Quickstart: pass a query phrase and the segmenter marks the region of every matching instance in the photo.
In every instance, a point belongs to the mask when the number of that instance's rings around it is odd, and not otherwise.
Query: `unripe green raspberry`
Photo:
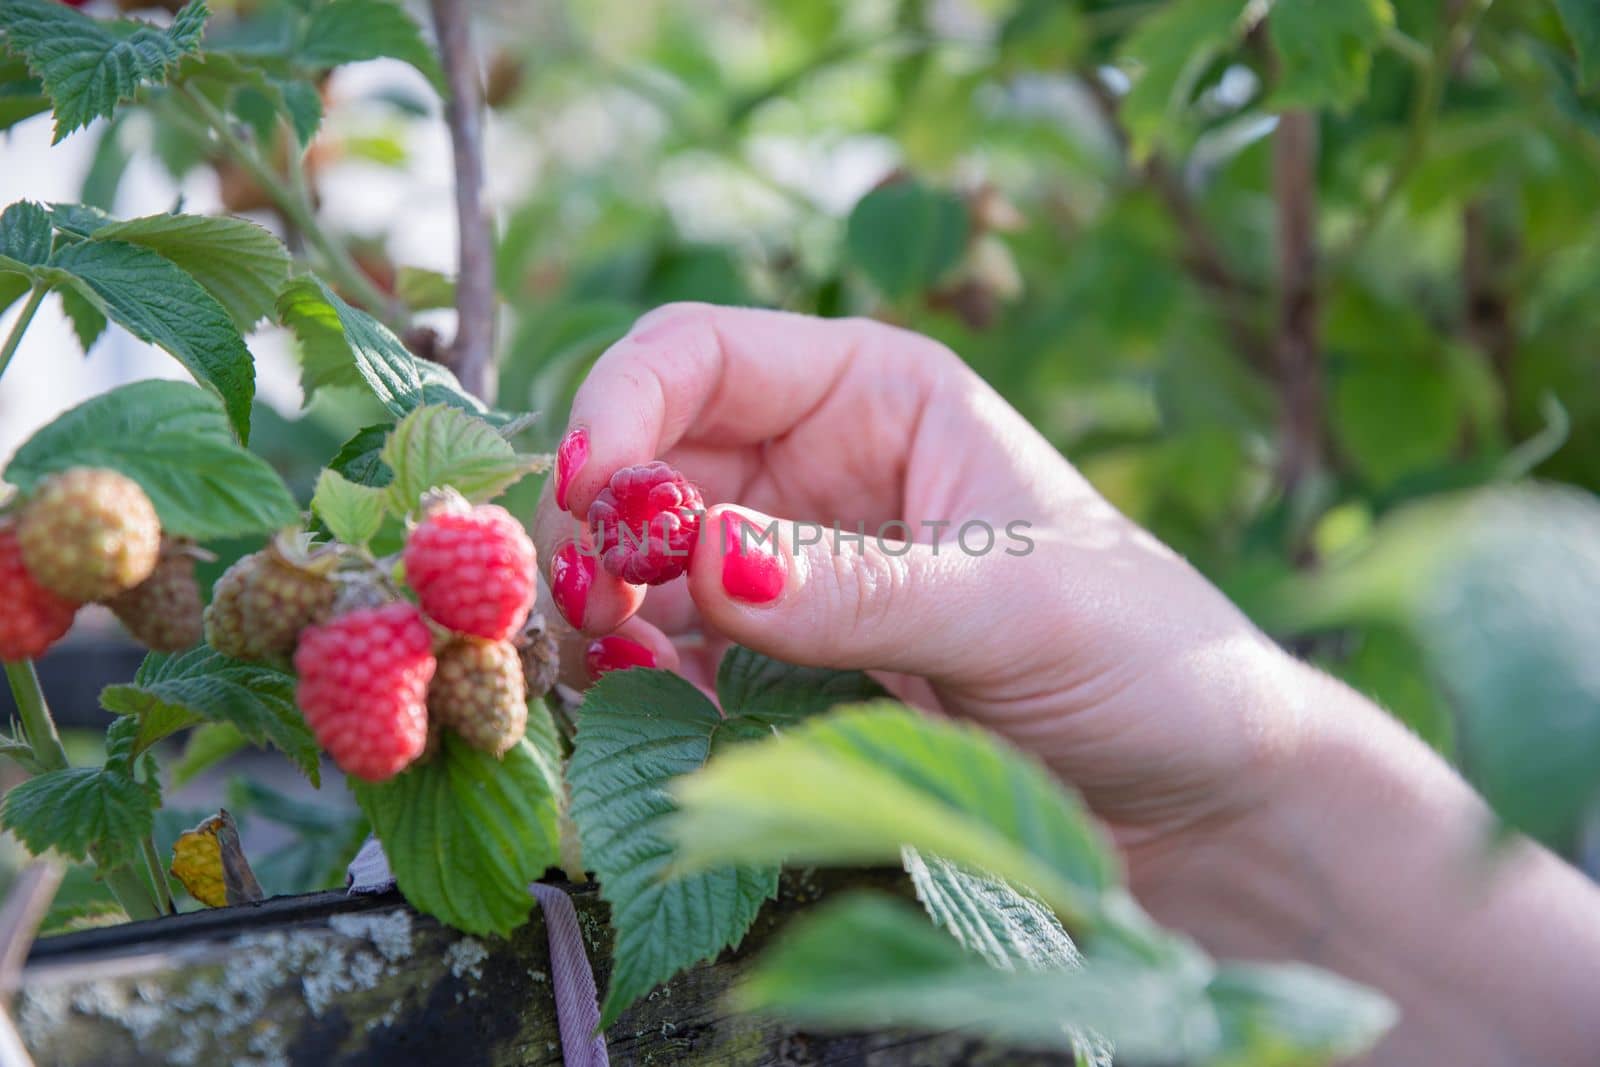
[[[206,642],[219,653],[238,659],[280,661],[292,656],[301,631],[330,617],[339,588],[318,561],[291,559],[276,541],[267,548],[238,560],[216,581],[211,602],[203,615]]]
[[[135,587],[150,576],[159,559],[161,526],[153,505],[139,484],[117,471],[79,466],[41,480],[22,514],[17,529],[23,562],[38,582],[59,595],[75,602],[102,601]]]
[[[437,653],[438,666],[428,692],[429,717],[456,732],[473,747],[500,757],[523,738],[527,720],[526,691],[522,665],[515,647],[509,643],[459,635]]]
[[[176,652],[188,649],[199,643],[203,635],[201,596],[194,572],[195,557],[192,542],[168,541],[163,544],[159,562],[149,578],[135,587],[107,601],[107,605],[140,644],[156,652]]]

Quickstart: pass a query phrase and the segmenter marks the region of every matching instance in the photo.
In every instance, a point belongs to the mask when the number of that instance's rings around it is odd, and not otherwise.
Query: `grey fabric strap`
[[[599,1009],[596,984],[571,897],[557,887],[535,882],[528,889],[539,903],[545,919],[551,964],[551,980],[565,1067],[608,1067],[609,1061],[604,1035],[599,1032]],[[350,894],[370,894],[386,892],[397,884],[379,841],[374,837],[368,839],[347,869],[346,888]]]
[[[542,906],[547,930],[554,992],[565,1067],[608,1067],[608,1053],[604,1034],[599,1031],[600,1015],[595,981],[572,900],[563,890],[555,886],[534,882],[529,889]]]

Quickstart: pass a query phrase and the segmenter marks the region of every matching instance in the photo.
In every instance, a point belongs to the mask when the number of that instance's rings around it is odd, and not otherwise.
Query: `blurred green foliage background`
[[[643,311],[667,301],[696,300],[882,318],[943,339],[1017,406],[1121,508],[1191,559],[1277,637],[1373,696],[1468,770],[1512,819],[1568,851],[1580,851],[1600,784],[1600,508],[1600,359],[1600,7],[1579,0],[656,0],[475,4],[493,123],[489,162],[532,155],[531,179],[499,206],[498,285],[505,303],[498,405],[543,411],[547,447],[588,364]],[[396,130],[439,123],[438,102],[423,88],[373,91],[379,121],[326,124],[306,163],[342,156],[403,169],[416,149]],[[229,210],[271,213],[246,177],[159,122],[144,144],[105,135],[83,197],[107,205],[130,156],[152,152],[176,173],[214,166]],[[259,419],[257,445],[305,483],[360,421],[361,412],[319,402],[300,422]],[[448,304],[444,281],[394,261],[392,229],[350,236],[364,267],[414,308]],[[266,34],[283,0],[222,5],[209,34]]]

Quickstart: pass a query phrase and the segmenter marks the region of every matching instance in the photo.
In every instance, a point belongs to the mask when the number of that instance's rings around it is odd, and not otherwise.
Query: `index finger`
[[[677,303],[650,312],[600,358],[577,393],[557,461],[556,503],[574,515],[583,515],[616,469],[654,460],[682,441],[718,446],[740,446],[778,437],[795,427],[826,398],[864,347],[885,347],[935,346],[916,335],[862,320],[826,320],[788,312]]]

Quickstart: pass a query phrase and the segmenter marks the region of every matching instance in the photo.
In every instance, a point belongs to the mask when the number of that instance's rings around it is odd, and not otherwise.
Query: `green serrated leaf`
[[[1385,32],[1393,25],[1394,14],[1388,0],[1349,0],[1332,4],[1313,0],[1275,0],[1267,24],[1268,34],[1279,59],[1271,103],[1278,108],[1331,108],[1343,110],[1359,102],[1365,96],[1373,51],[1380,46]]]
[[[181,755],[170,767],[170,783],[174,789],[179,788],[250,744],[234,723],[213,721],[200,723],[190,732]]]
[[[664,877],[673,862],[673,846],[661,832],[661,820],[674,810],[666,787],[671,779],[705,765],[724,723],[716,708],[691,684],[668,672],[636,669],[609,673],[587,693],[568,773],[571,795],[571,815],[578,828],[586,863],[599,875],[602,896],[610,903],[616,939],[613,968],[602,1011],[601,1028],[613,1022],[629,1004],[685,967],[739,943],[764,901],[777,891],[777,866],[714,866],[680,877]]]
[[[292,280],[278,297],[279,320],[296,334],[302,348],[302,386],[308,400],[323,386],[365,386],[397,417],[428,403],[439,403],[482,414],[485,406],[463,391],[453,375],[440,365],[417,359],[389,329],[365,312],[350,306],[317,278],[308,275]]]
[[[140,782],[125,770],[107,767],[55,770],[37,776],[9,790],[0,801],[0,825],[16,834],[34,856],[53,849],[77,860],[87,859],[92,848],[101,867],[114,867],[133,859],[140,840],[152,830],[155,811],[160,802],[160,788],[152,781]]]
[[[1214,1059],[1227,1064],[1251,1063],[1271,1067],[1295,1067],[1308,1063],[1344,1062],[1369,1051],[1398,1018],[1395,1006],[1383,996],[1328,972],[1296,964],[1264,965],[1223,963],[1207,988],[1207,996],[1221,1027],[1220,1052]]]
[[[888,695],[882,687],[863,672],[835,670],[791,665],[741,646],[732,646],[721,659],[716,680],[718,699],[725,713],[754,721],[764,726],[787,726],[837,705],[880,698]]]
[[[32,284],[27,275],[0,270],[0,315],[4,313],[15,302],[30,291]]]
[[[386,490],[389,507],[401,515],[415,510],[422,495],[429,489],[450,486],[474,503],[488,502],[535,467],[527,457],[519,456],[504,438],[483,419],[453,407],[431,405],[418,408],[397,422],[381,452],[381,459],[394,474]]]
[[[0,269],[13,269],[26,274],[30,268],[44,265],[51,256],[52,232],[49,214],[41,205],[27,201],[22,201],[8,205],[0,215]]]
[[[824,1028],[877,1030],[900,1027],[929,1031],[961,1030],[1019,1047],[1073,1052],[1076,1034],[1088,1029],[1109,1039],[1121,1060],[1222,1065],[1323,1063],[1369,1050],[1395,1021],[1394,1007],[1382,996],[1331,975],[1300,969],[1306,980],[1284,968],[1225,968],[1216,974],[1200,969],[1090,960],[1088,966],[998,971],[936,930],[906,904],[881,895],[856,893],[828,903],[792,924],[779,941],[736,986],[731,997],[737,1007]],[[1274,986],[1280,978],[1290,979],[1281,993]]]
[[[17,123],[36,114],[49,110],[50,102],[43,94],[43,87],[39,79],[31,75],[24,60],[0,50],[0,131],[8,129]]]
[[[0,7],[0,27],[9,48],[22,56],[52,102],[56,119],[55,142],[97,117],[109,117],[118,102],[129,100],[142,85],[164,83],[172,67],[186,54],[197,51],[208,10],[203,0],[194,0],[180,10],[166,29],[131,19],[94,20],[64,4],[41,0],[9,0]]]
[[[1173,0],[1141,20],[1123,42],[1119,58],[1133,68],[1133,84],[1121,103],[1119,114],[1128,131],[1134,156],[1141,160],[1157,147],[1165,146],[1175,140],[1200,79],[1219,54],[1231,46],[1245,30],[1244,17],[1250,7],[1241,0]]]
[[[350,787],[381,842],[403,894],[413,906],[457,928],[477,934],[506,933],[527,921],[532,903],[527,886],[558,860],[557,800],[542,759],[525,739],[499,760],[475,749],[447,730],[437,755],[382,784],[350,780]]]
[[[936,925],[950,933],[958,943],[1000,969],[1059,967],[1074,967],[1082,964],[1082,955],[1056,917],[1043,904],[999,878],[968,870],[939,857],[924,857],[918,850],[908,847],[903,850],[903,863],[918,897]]]
[[[271,57],[221,51],[212,46],[204,54],[184,59],[173,78],[214,105],[248,123],[259,143],[272,144],[281,120],[288,120],[298,144],[303,150],[315,136],[323,116],[321,96],[313,80],[296,78],[288,63]],[[292,41],[282,41],[282,54],[286,57],[292,49]]]
[[[276,297],[289,275],[291,260],[285,247],[274,235],[252,222],[240,218],[171,214],[163,214],[110,223],[94,231],[94,240],[117,240],[147,248],[176,264],[211,294],[227,311],[240,331],[247,331],[274,311]]]
[[[281,94],[291,123],[301,146],[309,145],[319,129],[323,116],[322,98],[315,85],[306,81],[274,81]]]
[[[968,211],[959,196],[912,181],[900,181],[872,190],[857,203],[847,222],[846,247],[850,260],[891,300],[902,300],[931,286],[959,261],[969,229]]]
[[[1600,7],[1590,0],[1555,0],[1555,4],[1567,33],[1572,42],[1578,58],[1580,78],[1584,88],[1590,89],[1600,82]]]
[[[679,845],[683,870],[724,863],[881,863],[898,861],[906,845],[1029,887],[1070,924],[1097,914],[1119,874],[1115,854],[1080,802],[1038,763],[973,726],[933,721],[902,705],[885,701],[842,708],[773,739],[732,749],[671,790],[683,808],[670,832]]]
[[[201,722],[231,723],[246,739],[258,744],[270,744],[280,749],[315,783],[319,783],[318,746],[295,703],[293,674],[266,665],[232,660],[203,645],[184,653],[170,656],[152,654],[145,659],[132,683],[107,687],[101,694],[101,704],[111,713],[135,717],[140,725],[136,749],[141,751],[174,731]]]
[[[1503,821],[1556,849],[1570,850],[1583,838],[1600,798],[1600,714],[1600,674],[1593,669],[1595,643],[1600,640],[1600,617],[1591,608],[1600,592],[1600,500],[1586,490],[1525,487],[1472,494],[1433,538],[1416,538],[1427,529],[1410,531],[1418,557],[1431,564],[1411,625],[1433,675],[1454,706],[1462,765]],[[1390,536],[1408,532],[1391,523]]]
[[[281,479],[265,461],[241,447],[231,434],[220,403],[208,392],[183,382],[143,381],[114,389],[68,410],[25,442],[5,470],[5,479],[27,492],[44,476],[75,466],[109,467],[137,480],[151,498],[167,534],[205,541],[272,531],[298,522],[299,508]]]
[[[158,345],[176,357],[199,380],[216,391],[241,442],[248,442],[250,412],[255,390],[254,362],[228,312],[188,274],[156,252],[121,241],[95,240],[62,246],[51,259],[50,267],[70,274],[77,289],[100,311],[140,339]]]
[[[403,266],[398,269],[396,280],[396,294],[405,305],[414,310],[452,307],[455,300],[455,280],[439,272],[411,266]]]
[[[87,238],[100,229],[117,221],[103,209],[88,204],[78,203],[52,203],[49,207],[51,221],[55,228],[77,237]]]
[[[402,7],[387,0],[330,0],[314,9],[304,30],[297,60],[312,67],[326,68],[346,63],[390,57],[409,63],[422,73],[442,95],[447,90],[437,58],[423,37],[419,26]]]
[[[108,326],[106,316],[75,288],[67,287],[60,290],[62,309],[70,321],[83,352],[86,356]]]
[[[382,460],[381,452],[394,425],[385,423],[364,427],[343,445],[327,466],[353,482],[362,485],[381,488],[392,481],[393,473]]]
[[[386,515],[386,496],[384,491],[350,481],[335,470],[325,469],[319,477],[311,503],[312,510],[328,529],[335,539],[350,545],[364,545],[378,532]]]

